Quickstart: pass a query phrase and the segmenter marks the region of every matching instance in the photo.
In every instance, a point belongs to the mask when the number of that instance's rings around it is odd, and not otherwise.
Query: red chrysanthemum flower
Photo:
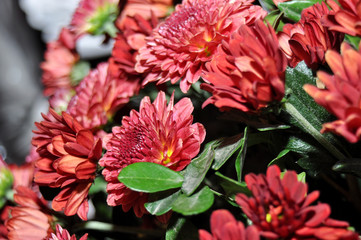
[[[328,49],[332,49],[336,51],[339,51],[341,43],[345,35],[334,31],[333,31],[323,25],[321,21],[321,18],[328,14],[332,13],[333,11],[328,9],[327,5],[323,2],[320,4],[318,3],[310,7],[303,10],[302,12],[300,21],[294,25],[290,24],[286,24],[283,29],[283,32],[279,32],[279,39],[281,48],[289,59],[289,65],[294,68],[300,61],[304,60],[308,67],[315,69],[321,64],[325,64],[325,53]]]
[[[82,220],[87,220],[88,204],[87,198],[89,189],[94,180],[97,163],[101,156],[102,152],[102,145],[101,140],[94,137],[91,131],[86,129],[82,126],[72,117],[63,111],[62,117],[53,110],[49,108],[49,116],[42,114],[44,121],[35,123],[38,130],[34,131],[35,135],[32,140],[32,144],[37,147],[37,151],[41,157],[36,162],[37,171],[34,180],[38,185],[45,185],[54,188],[60,188],[60,193],[53,199],[52,204],[53,209],[57,211],[64,211],[65,215],[73,215],[77,213]]]
[[[19,205],[11,208],[10,213],[11,217],[7,220],[5,224],[7,228],[8,232],[8,236],[9,240],[34,240],[43,239],[50,235],[53,232],[52,227],[54,220],[48,209],[46,205],[47,203],[43,198],[39,198],[36,193],[26,187],[20,186],[15,189],[14,201]]]
[[[115,79],[108,76],[108,63],[100,63],[95,70],[93,70],[84,78],[76,89],[76,95],[71,100],[66,111],[75,118],[83,127],[92,129],[100,126],[106,124],[108,120],[113,116],[116,111],[124,105],[129,102],[129,98],[133,96],[139,89],[139,84],[136,82],[128,81],[120,79]]]
[[[284,73],[287,66],[287,59],[279,48],[277,36],[271,26],[266,26],[261,20],[257,20],[254,26],[250,27],[246,25],[242,25],[237,31],[232,34],[229,40],[225,40],[219,48],[218,52],[207,66],[208,71],[203,78],[210,84],[201,84],[202,88],[212,93],[213,96],[206,100],[203,107],[211,103],[221,109],[219,110],[238,109],[245,112],[254,112],[269,105],[273,101],[280,101],[284,95]]]
[[[135,13],[134,17],[127,16],[124,20],[124,25],[121,32],[117,34],[112,52],[112,56],[109,60],[109,73],[112,77],[116,78],[125,79],[129,81],[135,82],[140,84],[144,77],[144,75],[139,73],[135,71],[136,55],[138,54],[138,50],[146,44],[145,37],[151,35],[152,31],[157,25],[158,21],[154,14],[150,20],[146,20],[141,16]]]
[[[326,240],[333,239],[358,239],[358,234],[352,231],[347,230],[348,224],[347,222],[333,220],[329,218],[331,211],[329,205],[320,203],[313,206],[309,205],[319,197],[319,193],[317,190],[307,195],[307,184],[299,181],[296,172],[292,171],[287,171],[281,179],[280,174],[280,170],[278,166],[273,165],[268,168],[266,175],[260,174],[261,175],[250,174],[246,175],[245,180],[249,189],[252,191],[253,197],[248,197],[244,194],[238,194],[235,201],[240,205],[247,216],[260,231],[262,236],[271,239],[322,239]]]
[[[232,214],[227,210],[217,210],[212,213],[210,222],[211,226],[211,234],[204,230],[199,230],[199,239],[202,240],[259,240],[260,236],[258,231],[256,227],[252,226],[245,228],[242,222],[236,220]]]
[[[125,5],[119,17],[116,22],[116,25],[121,29],[128,26],[125,20],[128,16],[132,17],[136,15],[140,15],[146,20],[152,19],[153,15],[157,18],[163,18],[170,14],[173,9],[173,0],[128,0]]]
[[[309,85],[304,86],[305,91],[314,98],[317,103],[322,106],[328,111],[336,116],[338,120],[328,123],[323,124],[322,132],[332,132],[342,136],[352,143],[359,141],[361,137],[361,110],[360,106],[361,90],[361,50],[357,51],[351,48],[347,43],[343,43],[341,47],[341,55],[335,51],[330,50],[326,54],[326,61],[335,75],[332,76],[325,72],[321,71],[317,72],[318,79],[325,85],[326,89],[320,89],[315,86]]]
[[[105,167],[102,173],[108,183],[107,188],[108,196],[107,201],[110,206],[121,205],[124,211],[128,211],[132,206],[136,215],[140,217],[147,212],[144,205],[148,198],[147,194],[135,192],[127,188],[119,182],[117,177],[122,169],[130,164],[137,162],[151,162],[163,165],[176,171],[182,170],[198,153],[200,149],[200,145],[203,141],[205,137],[205,128],[199,123],[192,124],[193,118],[191,114],[193,110],[193,106],[189,98],[184,98],[173,106],[174,97],[172,96],[168,106],[164,92],[160,92],[153,104],[148,97],[143,98],[141,103],[139,112],[132,110],[129,117],[124,117],[122,121],[122,126],[118,127],[113,127],[112,132],[106,145],[107,152],[99,162],[101,166]]]
[[[169,81],[174,84],[181,78],[180,87],[183,92],[187,92],[191,85],[199,79],[205,69],[205,63],[211,60],[217,49],[217,46],[242,24],[253,24],[255,20],[263,17],[267,14],[261,7],[252,5],[252,0],[194,0],[190,1],[186,0],[182,4],[177,6],[175,12],[157,27],[153,32],[152,36],[148,37],[146,45],[140,49],[137,58],[136,71],[143,73],[147,73],[144,84],[155,81],[159,84]]]
[[[73,85],[70,75],[73,67],[79,59],[78,55],[75,51],[75,40],[72,34],[67,28],[63,28],[61,32],[58,40],[51,42],[47,44],[47,49],[44,56],[45,60],[40,66],[43,71],[42,80],[44,87],[44,96],[50,96],[60,89],[72,89]]]
[[[71,236],[67,230],[62,228],[58,223],[56,226],[56,231],[55,233],[51,233],[51,236],[45,240],[77,240],[75,234]],[[88,234],[84,234],[79,240],[87,240],[87,238]]]
[[[337,31],[348,34],[353,36],[357,36],[361,37],[361,1],[357,0],[338,0],[337,3],[332,0],[328,0],[327,2],[331,7],[335,11],[324,17],[324,23],[329,26],[331,30]]]
[[[70,26],[72,31],[74,32],[77,38],[81,36],[86,33],[95,35],[99,35],[107,32],[110,36],[114,37],[116,33],[116,29],[114,23],[118,15],[119,10],[118,7],[119,0],[81,0],[72,18]]]

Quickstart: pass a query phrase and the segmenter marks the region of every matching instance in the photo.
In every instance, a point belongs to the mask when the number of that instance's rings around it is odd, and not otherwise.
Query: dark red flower
[[[159,84],[169,81],[174,84],[181,79],[180,87],[183,92],[187,92],[191,85],[197,81],[205,69],[205,63],[211,60],[217,49],[217,46],[242,24],[253,24],[256,19],[261,19],[267,14],[264,10],[258,6],[252,5],[252,0],[197,0],[191,1],[185,0],[182,4],[177,6],[175,11],[164,22],[160,23],[151,36],[147,38],[146,46],[140,49],[137,58],[136,71],[147,74],[143,84],[150,82],[156,82]]]
[[[248,197],[244,194],[238,194],[235,201],[240,205],[247,216],[260,231],[262,236],[271,239],[321,239],[325,240],[334,239],[358,239],[358,234],[347,229],[349,223],[341,221],[337,221],[329,218],[331,210],[328,204],[319,203],[313,206],[309,205],[318,199],[319,193],[317,190],[307,195],[307,184],[299,181],[296,172],[292,171],[287,171],[281,179],[280,174],[280,170],[278,166],[273,165],[268,168],[266,175],[260,174],[261,175],[250,174],[246,175],[245,180],[249,189],[252,191],[253,197]]]
[[[144,206],[148,199],[148,194],[140,193],[130,190],[118,181],[119,172],[128,165],[137,162],[151,162],[163,165],[176,171],[182,170],[198,153],[200,149],[200,145],[203,141],[205,137],[205,128],[199,123],[192,124],[193,120],[192,112],[193,106],[189,98],[184,98],[174,105],[174,97],[172,96],[168,106],[164,92],[160,92],[155,101],[151,103],[149,97],[144,97],[141,103],[139,112],[132,110],[129,117],[124,117],[122,121],[122,126],[118,127],[113,127],[112,132],[106,145],[107,151],[99,162],[101,166],[105,167],[102,173],[108,183],[107,188],[108,196],[107,201],[110,206],[122,205],[123,210],[126,211],[133,207],[136,216],[140,217],[147,212]]]
[[[331,30],[337,31],[348,34],[353,36],[357,36],[361,37],[361,2],[358,0],[337,0],[339,1],[327,0],[327,4],[331,6],[334,11],[328,15],[323,18],[325,25],[329,26]]]
[[[77,240],[75,235],[70,236],[69,232],[65,229],[63,229],[58,223],[56,226],[56,231],[55,233],[51,233],[51,236],[45,240]],[[79,240],[87,240],[87,238],[88,234],[84,234]]]
[[[35,123],[38,130],[34,131],[35,135],[32,140],[32,144],[37,147],[37,151],[41,157],[36,162],[36,166],[38,170],[35,175],[34,181],[40,185],[45,185],[54,188],[60,188],[60,193],[53,199],[52,204],[53,209],[57,211],[64,211],[65,215],[73,215],[77,213],[82,220],[87,220],[88,204],[87,198],[89,189],[94,180],[97,163],[101,156],[102,152],[102,145],[101,140],[96,138],[91,131],[86,129],[82,126],[72,117],[63,111],[62,117],[49,108],[49,115],[42,114],[44,121]]]
[[[326,72],[320,71],[317,74],[318,79],[325,85],[326,89],[320,89],[312,85],[305,85],[304,88],[307,93],[313,97],[316,102],[338,118],[338,120],[323,124],[322,132],[332,132],[342,136],[350,142],[354,143],[360,140],[361,136],[361,110],[360,106],[361,90],[361,50],[357,51],[350,47],[347,43],[343,43],[341,47],[341,56],[338,52],[330,50],[326,54],[326,60],[331,69],[334,73],[334,75],[330,75]]]
[[[321,64],[325,64],[325,53],[328,49],[332,49],[336,51],[339,51],[341,43],[345,35],[332,30],[322,24],[321,18],[328,14],[334,13],[333,11],[328,9],[327,5],[323,1],[321,4],[317,3],[310,7],[303,10],[301,16],[301,20],[293,25],[287,23],[284,27],[283,32],[278,33],[281,48],[285,53],[289,60],[289,65],[294,68],[300,61],[304,60],[308,67],[315,69]]]
[[[234,109],[238,109],[245,112],[255,112],[267,106],[274,101],[280,101],[284,95],[284,77],[287,61],[285,56],[279,48],[277,36],[271,26],[266,26],[261,20],[257,20],[254,26],[250,27],[246,25],[242,25],[237,31],[232,34],[229,40],[224,40],[219,48],[218,52],[207,66],[207,72],[203,78],[210,83],[200,85],[202,88],[212,93],[212,95],[203,105],[213,104],[222,110]]]
[[[152,32],[153,28],[159,23],[157,19],[153,14],[151,20],[146,20],[140,15],[137,14],[132,17],[127,16],[124,20],[124,25],[121,32],[117,34],[112,52],[112,56],[109,60],[109,74],[114,78],[119,79],[123,79],[130,82],[133,82],[139,85],[136,90],[138,91],[140,87],[142,81],[144,77],[144,74],[141,74],[135,71],[136,55],[138,54],[138,50],[146,44],[145,37],[149,36]]]
[[[260,236],[258,231],[256,227],[252,226],[245,228],[243,223],[235,219],[231,213],[227,210],[217,210],[212,213],[210,222],[211,226],[211,234],[204,230],[199,230],[199,239],[202,240],[259,240]]]

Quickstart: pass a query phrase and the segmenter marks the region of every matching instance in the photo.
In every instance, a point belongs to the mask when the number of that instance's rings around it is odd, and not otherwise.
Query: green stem
[[[284,106],[285,110],[294,118],[299,122],[306,131],[308,133],[312,136],[324,147],[337,159],[340,160],[346,159],[345,155],[343,154],[332,144],[311,124],[310,124],[308,120],[304,118],[296,108],[290,103],[285,101]]]
[[[165,232],[163,230],[151,229],[147,229],[135,227],[127,226],[120,226],[109,223],[102,222],[96,221],[89,221],[78,224],[74,227],[73,231],[88,230],[92,230],[104,232],[110,232],[136,234],[142,234],[150,236],[159,237],[164,236]]]

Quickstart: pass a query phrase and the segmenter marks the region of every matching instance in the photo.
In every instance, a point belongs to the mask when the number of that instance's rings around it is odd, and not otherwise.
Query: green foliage
[[[79,61],[73,66],[70,75],[71,83],[73,86],[77,86],[84,78],[86,76],[87,76],[90,70],[90,66],[89,62],[83,61]]]
[[[175,216],[171,218],[170,222],[167,228],[165,240],[183,240],[198,239],[198,229],[193,225],[189,219],[182,217],[180,217],[175,214],[174,213]]]
[[[164,214],[172,209],[173,202],[180,196],[181,192],[179,189],[178,191],[169,193],[168,191],[166,192],[162,192],[151,194],[149,198],[149,202],[144,204],[149,213],[153,214],[158,216]]]
[[[182,190],[185,194],[189,196],[190,195],[194,192],[203,180],[211,165],[215,156],[215,150],[214,150],[219,144],[219,140],[215,140],[206,144],[206,145],[203,152],[189,164],[184,172],[184,181],[182,186]]]
[[[296,22],[300,20],[302,10],[311,6],[318,2],[321,2],[321,0],[291,0],[293,1],[282,2],[277,5],[278,8],[283,12],[285,17]]]
[[[183,176],[179,173],[159,164],[147,162],[139,162],[126,166],[120,173],[118,177],[119,181],[129,188],[135,191],[151,193],[153,192],[157,192],[175,188],[181,187],[183,182]]]
[[[361,178],[361,159],[357,158],[349,158],[351,159],[346,159],[339,161],[333,166],[333,170],[344,173],[349,173]]]
[[[180,213],[184,215],[193,215],[201,213],[209,209],[212,205],[214,201],[214,196],[212,192],[208,186],[204,186],[200,191],[191,196],[188,196],[185,194],[180,195],[173,203],[172,206],[172,210],[176,212]]]

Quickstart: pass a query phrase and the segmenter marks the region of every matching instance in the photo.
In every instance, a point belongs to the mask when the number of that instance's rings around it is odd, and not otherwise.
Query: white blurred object
[[[73,14],[80,0],[19,0],[20,6],[27,16],[27,20],[32,27],[41,31],[44,42],[52,41],[57,39],[62,27],[69,25]],[[88,59],[109,56],[112,49],[113,43],[111,40],[107,45],[102,45],[105,36],[83,36],[77,44],[77,50],[81,57]]]

